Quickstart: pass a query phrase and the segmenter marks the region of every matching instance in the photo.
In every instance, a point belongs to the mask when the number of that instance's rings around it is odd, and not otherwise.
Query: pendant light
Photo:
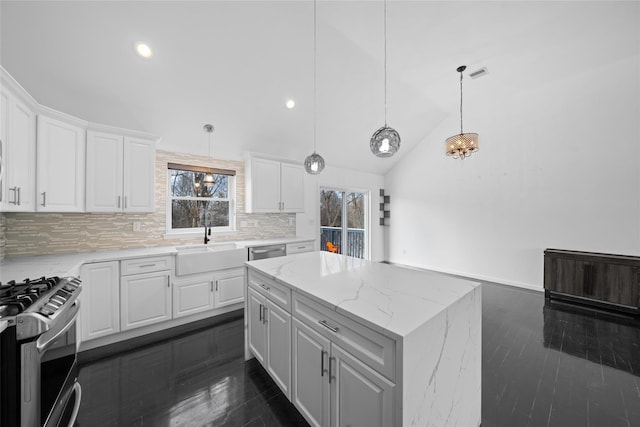
[[[478,133],[463,133],[463,126],[462,103],[463,102],[462,89],[463,71],[465,71],[467,66],[463,65],[458,67],[456,71],[460,73],[460,134],[452,136],[446,139],[445,146],[447,156],[451,156],[456,159],[459,158],[462,160],[466,157],[468,157],[479,149],[478,138]]]
[[[203,127],[204,131],[209,134],[208,141],[208,154],[211,159],[211,134],[214,130],[214,126],[211,124],[205,124]],[[212,171],[206,173],[202,183],[207,187],[211,187],[215,184],[215,180]]]
[[[399,150],[401,141],[399,133],[394,129],[387,125],[387,1],[385,0],[384,3],[384,108],[385,122],[384,126],[375,131],[370,140],[370,149],[377,157],[391,157]]]
[[[314,0],[314,19],[313,23],[314,33],[314,45],[313,80],[314,84],[313,89],[314,107],[313,111],[314,121],[313,131],[314,149],[313,153],[311,155],[307,156],[304,162],[304,166],[307,173],[316,175],[321,173],[325,166],[325,160],[316,152],[317,146],[316,116],[317,104],[316,88],[317,84],[316,80],[317,42],[317,27],[316,20],[317,22],[316,0]]]

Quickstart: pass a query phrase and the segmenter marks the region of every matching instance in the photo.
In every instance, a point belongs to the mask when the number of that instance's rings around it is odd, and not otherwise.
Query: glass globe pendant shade
[[[463,133],[447,138],[445,142],[446,156],[451,156],[456,159],[458,158],[463,159],[470,156],[474,152],[478,151],[479,148],[478,133]]]
[[[321,173],[325,166],[325,162],[323,158],[318,154],[314,150],[313,154],[306,157],[304,164],[305,169],[307,173],[315,175]]]
[[[385,125],[376,131],[371,138],[370,143],[371,150],[377,157],[392,157],[400,148],[401,139],[398,132],[394,129]]]

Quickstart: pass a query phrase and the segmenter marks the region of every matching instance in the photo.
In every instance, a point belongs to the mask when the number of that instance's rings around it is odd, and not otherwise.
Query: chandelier
[[[463,101],[462,92],[462,86],[463,72],[467,67],[463,65],[456,69],[460,74],[460,134],[455,135],[448,138],[445,140],[446,155],[457,159],[458,158],[462,159],[468,157],[479,149],[478,138],[478,133],[463,133],[462,99]]]

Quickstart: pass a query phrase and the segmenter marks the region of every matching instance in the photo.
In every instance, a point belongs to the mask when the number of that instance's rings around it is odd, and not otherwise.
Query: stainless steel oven
[[[77,380],[77,355],[76,324],[80,303],[77,298],[81,288],[79,279],[61,278],[57,282],[48,290],[37,297],[28,307],[10,319],[10,326],[2,337],[2,427],[8,426],[35,427],[44,426],[48,427],[71,426],[75,422],[81,399],[81,388]]]

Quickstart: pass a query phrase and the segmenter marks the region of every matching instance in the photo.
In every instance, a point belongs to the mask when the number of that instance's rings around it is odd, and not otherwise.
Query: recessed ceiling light
[[[135,48],[137,53],[143,58],[147,59],[151,57],[152,57],[153,53],[150,47],[146,43],[140,42],[135,44]]]
[[[295,106],[295,101],[292,99],[288,99],[285,104],[285,105],[287,109],[293,109]]]

